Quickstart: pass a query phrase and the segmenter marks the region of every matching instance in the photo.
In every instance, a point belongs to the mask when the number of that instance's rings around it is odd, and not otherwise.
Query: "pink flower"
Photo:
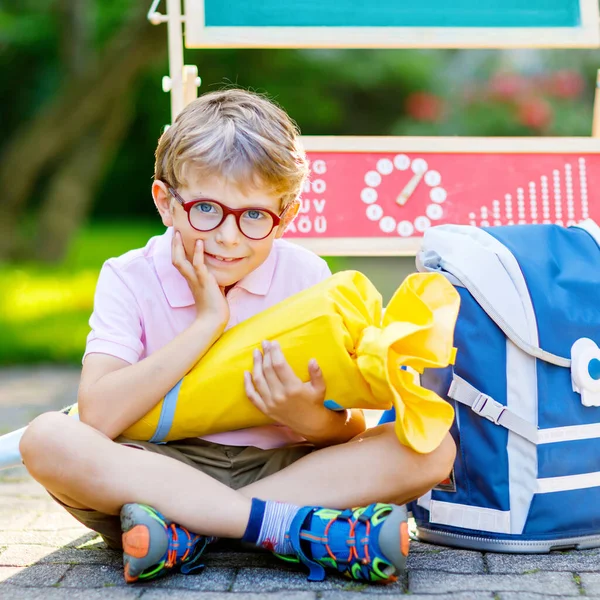
[[[409,116],[418,121],[431,122],[437,122],[441,120],[445,111],[444,101],[439,97],[428,92],[414,92],[407,97],[405,107]]]
[[[520,123],[534,130],[544,130],[553,121],[553,111],[551,106],[545,99],[537,97],[528,97],[518,102],[518,119]]]
[[[496,99],[505,101],[512,100],[521,95],[529,88],[528,81],[519,74],[509,73],[500,73],[493,76],[489,84],[489,91],[491,96]]]
[[[547,87],[548,93],[558,98],[571,99],[579,97],[582,93],[585,87],[585,83],[583,78],[580,73],[570,70],[560,70],[550,75],[547,82]]]

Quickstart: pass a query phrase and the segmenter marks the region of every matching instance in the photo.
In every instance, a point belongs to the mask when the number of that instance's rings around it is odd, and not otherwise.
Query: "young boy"
[[[421,456],[398,442],[391,423],[367,431],[361,410],[335,412],[324,408],[326,383],[315,360],[309,364],[310,382],[301,382],[290,368],[277,343],[263,342],[263,352],[255,352],[253,372],[243,374],[249,401],[279,424],[160,444],[127,440],[119,435],[150,410],[191,368],[226,329],[331,275],[324,261],[308,251],[279,239],[298,211],[300,194],[308,169],[295,126],[281,109],[263,97],[239,89],[207,93],[187,106],[158,141],[152,196],[167,231],[142,248],[105,262],[99,278],[79,389],[80,422],[59,413],[45,413],[30,423],[20,445],[24,463],[34,478],[79,521],[100,533],[110,548],[123,548],[126,581],[146,580],[172,570],[193,571],[205,546],[216,537],[239,538],[308,566],[310,580],[323,579],[326,567],[366,581],[392,581],[404,567],[408,548],[405,509],[400,506],[424,493],[448,475],[456,450],[449,435],[435,452]]]

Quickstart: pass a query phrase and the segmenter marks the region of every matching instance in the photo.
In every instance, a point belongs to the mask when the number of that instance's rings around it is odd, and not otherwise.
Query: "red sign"
[[[593,189],[600,190],[600,154],[582,153],[531,153],[525,154],[509,153],[325,152],[313,151],[308,153],[312,173],[303,193],[300,213],[285,235],[294,238],[401,238],[420,237],[429,226],[448,223],[482,226],[546,223],[570,225],[588,217],[600,222],[600,203],[592,199]]]

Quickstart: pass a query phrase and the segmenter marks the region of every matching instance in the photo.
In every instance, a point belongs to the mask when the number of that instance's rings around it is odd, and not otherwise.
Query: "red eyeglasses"
[[[234,217],[238,227],[242,234],[251,240],[260,240],[269,236],[274,228],[279,225],[288,207],[278,215],[266,209],[258,207],[251,207],[239,209],[233,209],[215,200],[207,199],[196,199],[187,201],[182,198],[174,188],[168,185],[168,190],[175,200],[180,203],[187,214],[190,225],[198,231],[205,232],[213,230],[220,226],[231,213]]]

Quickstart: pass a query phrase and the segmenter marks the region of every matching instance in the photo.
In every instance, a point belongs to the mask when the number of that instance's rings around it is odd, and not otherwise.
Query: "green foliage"
[[[92,311],[94,290],[101,265],[106,259],[144,245],[150,236],[163,233],[159,220],[155,223],[125,223],[109,224],[103,223],[85,228],[79,233],[64,264],[57,267],[42,266],[37,264],[0,265],[0,286],[4,291],[0,299],[0,364],[11,364],[45,362],[68,363],[78,364],[81,359],[89,329],[88,320]]]

